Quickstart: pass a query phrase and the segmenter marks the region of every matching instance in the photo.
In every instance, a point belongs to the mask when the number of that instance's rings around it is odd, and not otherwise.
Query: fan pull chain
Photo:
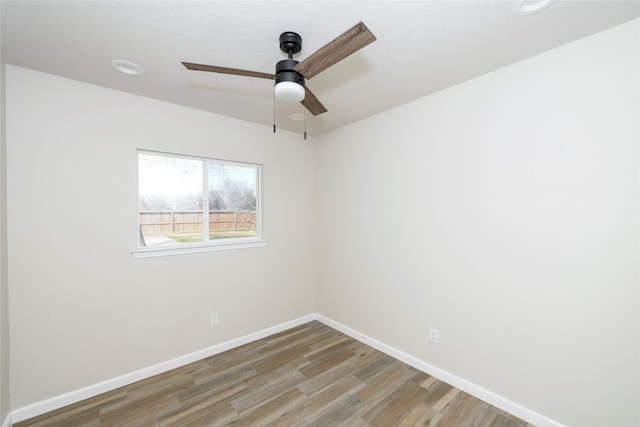
[[[274,90],[273,101],[273,132],[276,133],[276,103],[275,92]]]
[[[307,138],[307,112],[306,108],[303,108],[304,112],[304,140],[308,139]]]

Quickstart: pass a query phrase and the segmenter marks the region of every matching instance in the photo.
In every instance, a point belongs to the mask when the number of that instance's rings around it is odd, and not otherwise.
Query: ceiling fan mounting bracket
[[[280,48],[282,52],[288,54],[290,60],[293,54],[297,54],[301,51],[302,43],[302,39],[300,35],[294,32],[289,31],[281,34],[279,39],[280,43]]]

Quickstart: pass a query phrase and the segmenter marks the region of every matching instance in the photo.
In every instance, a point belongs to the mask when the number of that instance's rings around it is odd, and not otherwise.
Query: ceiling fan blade
[[[366,26],[361,22],[321,48],[310,56],[294,67],[294,70],[305,76],[305,78],[310,79],[321,72],[376,40],[376,38]]]
[[[235,75],[254,77],[268,79],[276,79],[274,74],[238,69],[223,67],[208,65],[191,63],[185,62],[181,62],[187,69],[194,70],[212,72]]]
[[[310,90],[305,86],[305,98],[301,102],[304,107],[315,116],[324,113],[328,111],[324,106]]]

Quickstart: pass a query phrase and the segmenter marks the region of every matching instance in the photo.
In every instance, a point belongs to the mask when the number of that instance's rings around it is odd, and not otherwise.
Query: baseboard
[[[152,366],[92,385],[19,408],[11,412],[8,417],[10,427],[12,422],[20,422],[63,407],[98,395],[170,370],[257,340],[311,321],[317,318],[316,314],[311,314],[277,325],[234,339],[182,356]],[[2,426],[5,427],[6,419]]]
[[[415,357],[365,335],[355,330],[319,314],[311,314],[277,325],[182,356],[127,374],[48,399],[17,409],[8,414],[1,427],[11,427],[13,422],[19,422],[45,413],[150,377],[173,369],[286,330],[313,320],[317,320],[355,339],[364,343],[459,389],[538,427],[567,427],[560,423],[508,399]]]
[[[1,427],[12,427],[13,423],[12,417],[12,413],[10,411],[6,416],[3,422]]]
[[[538,427],[567,427],[558,422],[497,394],[466,380],[388,345],[374,339],[317,313],[317,320],[345,334],[401,361],[463,391]]]

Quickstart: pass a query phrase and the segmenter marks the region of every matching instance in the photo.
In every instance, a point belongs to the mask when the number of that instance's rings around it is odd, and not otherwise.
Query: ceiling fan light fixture
[[[305,90],[303,86],[294,82],[284,81],[276,84],[274,88],[275,97],[279,100],[284,102],[291,103],[295,103],[299,102],[303,100],[305,95]]]
[[[287,59],[278,62],[276,65],[276,72],[275,77],[276,83],[274,87],[274,92],[276,99],[284,102],[293,103],[302,101],[305,97],[304,76],[294,70],[294,68],[299,62],[292,59]]]

